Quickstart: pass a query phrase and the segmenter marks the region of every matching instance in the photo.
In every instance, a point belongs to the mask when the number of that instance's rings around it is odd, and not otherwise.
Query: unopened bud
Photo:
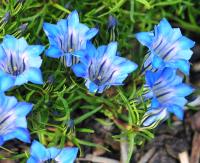
[[[108,29],[109,37],[108,41],[110,42],[111,41],[116,41],[117,40],[117,36],[118,34],[117,27],[116,29],[118,23],[116,18],[114,16],[110,15],[108,19]]]
[[[115,28],[116,27],[118,23],[116,18],[114,16],[110,15],[108,18],[108,30],[112,29],[110,28]]]
[[[27,29],[28,23],[24,23],[26,24],[22,24],[21,26],[19,26],[20,33],[21,31],[22,33]]]
[[[2,21],[1,22],[5,24],[9,21],[10,16],[10,12],[7,12],[2,19]]]
[[[166,108],[160,108],[156,109],[151,109],[145,113],[145,115],[143,117],[142,122],[142,126],[143,126],[150,129],[156,128],[158,125],[169,117],[169,114]]]

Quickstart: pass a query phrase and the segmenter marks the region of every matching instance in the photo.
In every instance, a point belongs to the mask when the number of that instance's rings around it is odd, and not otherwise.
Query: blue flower
[[[143,117],[142,122],[141,122],[144,127],[152,128],[152,129],[158,126],[158,125],[169,117],[169,113],[167,109],[168,108],[164,108],[160,107],[162,108],[151,108],[145,113]]]
[[[184,106],[187,102],[187,101],[184,96],[187,96],[193,92],[193,88],[181,82],[183,81],[182,77],[178,76],[176,70],[177,69],[167,68],[162,69],[164,70],[160,70],[156,72],[146,71],[146,88],[150,91],[143,96],[147,99],[151,99],[151,106],[150,110],[153,109],[157,109],[159,110],[166,109],[168,113],[172,113],[176,115],[178,118],[182,120],[184,115]]]
[[[32,104],[24,102],[18,102],[16,98],[15,97],[7,96],[5,96],[2,92],[0,95],[0,145],[3,145],[5,141],[16,138],[24,142],[30,143],[30,138],[29,133],[27,129],[27,125],[26,116],[31,110],[32,108]]]
[[[40,45],[28,45],[25,39],[23,38],[17,39],[14,37],[10,35],[6,35],[3,40],[3,41],[0,45],[0,91],[5,91],[15,85],[20,85],[26,83],[30,81],[37,84],[41,84],[43,83],[40,68],[42,61],[41,57],[39,56],[42,52],[44,49],[44,47]]]
[[[102,93],[104,89],[108,88],[112,85],[122,85],[128,74],[135,70],[138,66],[136,64],[124,58],[117,56],[116,57],[117,51],[117,44],[116,42],[112,42],[105,46],[101,46],[96,49],[91,43],[88,43],[87,46],[86,50],[81,51],[80,52],[75,54],[80,57],[80,63],[73,66],[72,69],[76,75],[77,76],[86,79],[86,86],[89,90],[91,92],[96,93],[94,92]]]
[[[50,43],[50,47],[46,51],[46,55],[50,57],[57,58],[58,58],[62,57],[67,67],[69,67],[79,62],[77,57],[73,56],[72,54],[77,51],[80,50],[85,49],[87,41],[92,39],[97,33],[99,31],[95,28],[90,29],[85,25],[79,22],[79,17],[77,12],[76,10],[72,12],[71,12],[67,18],[68,19],[61,19],[56,25],[48,23],[44,23],[43,28],[45,32],[48,37]]]
[[[76,159],[78,151],[78,148],[72,147],[68,147],[61,149],[56,148],[54,147],[46,148],[41,144],[37,141],[34,140],[31,146],[30,154],[31,154],[30,158],[28,159],[27,163],[35,163],[50,162],[68,163],[74,163],[75,158]]]
[[[186,37],[182,35],[180,29],[178,28],[172,28],[168,21],[166,19],[162,19],[160,23],[156,26],[155,25],[154,31],[148,32],[141,32],[136,34],[136,37],[139,42],[144,45],[148,47],[149,51],[146,57],[144,64],[144,71],[149,70],[153,70],[153,71],[159,68],[160,69],[165,67],[169,67],[176,68],[183,72],[184,74],[188,75],[189,73],[190,64],[188,60],[190,59],[193,53],[190,48],[194,46],[195,42]]]

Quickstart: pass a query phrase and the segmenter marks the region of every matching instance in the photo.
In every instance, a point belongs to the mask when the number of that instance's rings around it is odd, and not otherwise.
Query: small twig
[[[178,154],[178,155],[180,162],[181,163],[189,163],[189,158],[188,153],[189,152],[185,151]]]
[[[4,146],[0,146],[0,149],[2,149],[12,154],[15,154],[17,152],[14,152],[8,149],[3,147]]]
[[[128,159],[128,145],[126,141],[126,138],[124,137],[122,137],[120,143],[121,157],[120,156],[121,163],[125,163]]]
[[[154,148],[152,148],[140,159],[138,163],[147,163],[150,159],[150,157],[151,159],[156,150],[156,148],[152,147]]]
[[[190,161],[192,163],[199,163],[200,155],[200,147],[199,149],[200,145],[200,134],[197,132],[196,131],[193,138],[192,147],[192,151]]]

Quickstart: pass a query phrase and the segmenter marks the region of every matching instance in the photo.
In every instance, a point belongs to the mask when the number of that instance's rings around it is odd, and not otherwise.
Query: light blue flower
[[[68,19],[61,19],[56,25],[48,23],[44,23],[43,28],[48,38],[50,43],[50,47],[46,50],[46,55],[50,57],[56,58],[60,58],[60,57],[64,58],[64,62],[65,62],[67,67],[69,67],[73,65],[74,64],[78,63],[78,58],[72,55],[75,52],[79,50],[85,49],[87,40],[91,40],[97,33],[99,31],[95,28],[88,28],[86,25],[79,22],[79,17],[77,12],[76,10],[72,12],[71,12],[67,18]]]
[[[146,88],[150,91],[144,95],[145,99],[151,99],[151,105],[150,110],[153,109],[157,109],[163,111],[163,109],[166,109],[168,113],[172,113],[176,115],[177,117],[178,118],[182,120],[184,115],[184,106],[187,102],[186,98],[184,97],[190,95],[193,91],[194,89],[187,85],[181,82],[183,81],[182,77],[178,76],[176,70],[171,68],[165,68],[162,70],[160,70],[156,72],[147,71],[145,75],[146,77]]]
[[[9,35],[6,35],[3,40],[3,41],[0,45],[0,91],[5,91],[13,86],[17,85],[21,85],[30,81],[36,84],[41,84],[43,83],[40,68],[42,61],[41,57],[39,56],[42,52],[44,49],[44,47],[40,45],[28,45],[25,39],[23,38],[18,39],[13,36]]]
[[[96,49],[91,43],[88,43],[87,46],[86,50],[81,51],[80,52],[75,54],[80,57],[80,61],[81,63],[74,65],[72,68],[76,76],[86,79],[86,86],[89,90],[89,91],[94,93],[95,92],[101,93],[105,90],[104,89],[108,88],[113,85],[122,85],[128,74],[135,70],[138,66],[136,64],[124,58],[117,56],[116,57],[117,51],[117,44],[116,42],[112,42],[105,46],[101,46]]]
[[[78,150],[78,148],[72,147],[67,147],[62,149],[54,148],[56,147],[45,148],[42,144],[37,141],[34,140],[31,146],[30,155],[31,155],[27,162],[28,163],[36,163],[51,162],[68,163],[74,163],[75,160],[77,156]]]
[[[152,70],[152,71],[166,67],[170,67],[179,69],[181,71],[188,76],[189,72],[190,64],[188,60],[190,59],[193,53],[190,48],[194,46],[195,42],[186,37],[182,35],[180,29],[178,28],[172,28],[168,21],[164,18],[160,22],[157,26],[155,26],[154,30],[150,32],[141,32],[136,34],[136,37],[139,42],[144,45],[148,47],[149,51],[146,57],[144,64],[144,71],[148,70]]]
[[[158,126],[159,124],[167,119],[168,119],[169,115],[169,113],[167,109],[168,108],[164,108],[161,107],[157,108],[151,108],[145,113],[143,117],[142,122],[141,122],[144,127],[152,128],[152,129]]]
[[[18,102],[16,98],[15,97],[7,96],[5,96],[2,92],[0,95],[0,145],[3,145],[5,141],[16,138],[24,142],[30,143],[30,138],[29,133],[27,129],[27,125],[26,116],[31,110],[33,105],[29,103],[23,102]]]

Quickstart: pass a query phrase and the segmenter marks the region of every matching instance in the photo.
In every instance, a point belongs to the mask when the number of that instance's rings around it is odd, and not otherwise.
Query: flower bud
[[[160,108],[158,109],[151,109],[145,113],[145,115],[143,117],[142,122],[142,126],[146,127],[150,129],[156,128],[161,122],[167,119],[169,115],[167,109],[165,108]]]

